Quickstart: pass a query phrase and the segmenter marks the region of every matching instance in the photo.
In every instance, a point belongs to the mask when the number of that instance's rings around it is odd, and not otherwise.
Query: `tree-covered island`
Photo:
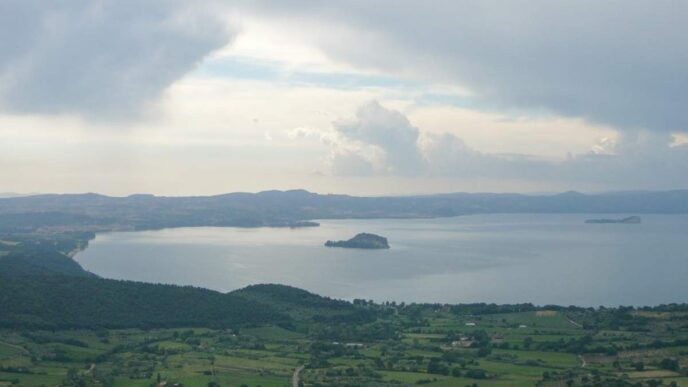
[[[328,240],[325,244],[326,247],[340,247],[347,248],[370,249],[389,249],[390,247],[387,238],[378,235],[367,233],[360,233],[350,239],[345,241],[344,240],[336,241]]]

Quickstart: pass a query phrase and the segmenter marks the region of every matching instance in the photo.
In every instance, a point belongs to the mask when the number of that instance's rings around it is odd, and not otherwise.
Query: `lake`
[[[688,301],[688,215],[643,215],[643,224],[584,224],[585,218],[620,218],[627,215],[544,214],[509,214],[505,215],[478,215],[433,219],[321,220],[321,227],[292,229],[284,228],[183,228],[148,231],[102,233],[74,258],[86,269],[106,278],[197,286],[227,291],[258,283],[277,283],[295,286],[323,295],[347,299],[362,298],[383,301],[462,303],[475,302],[556,304],[589,306],[642,305]],[[323,247],[327,239],[348,239],[360,232],[371,232],[387,237],[392,248],[388,250],[360,250]]]

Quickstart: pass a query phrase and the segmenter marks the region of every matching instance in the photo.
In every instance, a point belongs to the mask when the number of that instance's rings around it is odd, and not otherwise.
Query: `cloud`
[[[383,107],[376,101],[371,101],[358,108],[355,118],[350,120],[339,120],[333,123],[334,130],[346,141],[359,145],[359,149],[367,148],[370,155],[367,159],[372,163],[378,165],[377,169],[387,173],[402,175],[413,175],[419,173],[423,167],[423,159],[418,150],[417,143],[419,136],[419,131],[416,127],[412,126],[406,117],[398,111],[390,110]],[[334,157],[345,157],[350,160],[351,158],[350,152],[339,152]]]
[[[278,2],[251,2],[257,13],[279,15],[281,20],[292,20],[308,39],[325,51],[331,59],[361,68],[414,76],[419,79],[468,87],[484,107],[492,109],[520,109],[528,111],[546,111],[612,125],[626,131],[643,129],[660,132],[688,132],[688,115],[683,113],[688,103],[688,48],[687,1],[673,0],[658,3],[648,0],[628,2],[615,0],[602,2],[591,0],[564,2],[541,0],[499,1],[437,0],[430,2],[403,0],[318,2],[295,0]]]
[[[467,146],[461,139],[450,133],[445,133],[441,134],[426,134],[421,145],[421,149],[427,160],[428,164],[432,166],[432,173],[440,175],[475,175],[478,170],[483,169],[490,161],[490,157],[483,154]]]
[[[331,140],[323,143],[331,148],[331,156],[327,163],[331,174],[339,176],[410,176],[427,178],[516,180],[540,183],[545,182],[565,182],[574,186],[598,186],[636,188],[669,188],[688,184],[684,171],[688,161],[688,144],[675,145],[673,137],[667,134],[648,131],[639,131],[624,135],[616,140],[602,138],[597,144],[591,144],[590,151],[560,159],[550,159],[524,154],[506,154],[482,152],[471,147],[454,134],[424,132],[412,125],[402,113],[384,107],[377,102],[369,102],[358,108],[355,119],[334,121],[333,134],[320,134],[321,138],[326,137]]]
[[[374,162],[355,151],[344,149],[338,149],[333,151],[329,161],[329,170],[333,175],[347,177],[360,177],[371,176],[376,174]]]
[[[227,28],[226,22],[215,16],[209,6],[189,3],[179,0],[156,0],[143,2],[127,0],[72,0],[56,2],[47,2],[32,0],[10,0],[0,3],[0,68],[0,109],[12,113],[69,113],[92,117],[121,119],[141,112],[147,103],[155,100],[165,88],[188,72],[210,52],[227,44],[235,33]]]

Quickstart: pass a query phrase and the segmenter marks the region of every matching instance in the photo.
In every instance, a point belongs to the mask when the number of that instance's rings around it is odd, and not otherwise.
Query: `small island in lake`
[[[631,216],[626,218],[618,219],[589,219],[585,221],[585,223],[594,224],[609,224],[613,223],[634,224],[638,224],[642,222],[641,218],[638,216]]]
[[[348,240],[333,241],[329,240],[325,243],[325,246],[330,247],[357,248],[360,249],[390,249],[387,238],[378,235],[367,233],[360,233]]]
[[[292,228],[316,227],[318,227],[321,225],[319,223],[311,221],[297,221],[289,223],[289,227]]]

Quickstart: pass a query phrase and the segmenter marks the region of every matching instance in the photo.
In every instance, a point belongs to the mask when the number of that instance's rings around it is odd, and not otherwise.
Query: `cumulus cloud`
[[[330,171],[333,175],[347,177],[356,177],[371,176],[376,173],[375,162],[370,157],[366,157],[356,151],[347,149],[334,149],[329,160],[328,165]]]
[[[442,134],[426,134],[420,148],[430,166],[430,172],[437,175],[453,175],[474,176],[483,173],[485,166],[491,162],[490,157],[467,146],[461,139],[450,133],[444,133]]]
[[[345,142],[356,144],[359,150],[367,149],[368,157],[363,157],[380,170],[386,173],[401,175],[413,175],[419,173],[423,166],[423,160],[417,145],[419,134],[419,130],[411,124],[407,118],[400,112],[384,108],[376,101],[372,101],[361,106],[357,111],[354,119],[337,121],[333,123],[334,129]],[[336,153],[334,158],[344,157],[351,159],[350,151]],[[339,160],[334,161],[339,164]]]
[[[325,143],[332,149],[328,163],[330,174],[342,176],[365,176],[376,175],[415,176],[460,179],[510,179],[537,182],[567,182],[577,185],[591,185],[617,187],[647,187],[664,188],[688,184],[688,179],[685,175],[685,167],[688,163],[688,144],[675,145],[670,135],[648,131],[640,131],[623,135],[616,141],[606,138],[591,146],[591,151],[556,160],[521,154],[502,154],[482,152],[471,147],[452,133],[434,133],[424,132],[412,125],[402,113],[384,107],[377,102],[369,102],[359,108],[354,119],[335,121],[332,132],[321,136],[331,139]]]
[[[140,112],[146,103],[156,99],[165,88],[189,71],[210,52],[227,44],[234,35],[233,31],[205,5],[175,0],[132,1],[128,0],[73,0],[54,2],[31,0],[7,0],[0,3],[0,71],[0,109],[14,113],[73,113],[91,117],[123,118]]]
[[[688,103],[688,40],[684,38],[688,33],[688,1],[672,0],[659,3],[649,0],[632,1],[559,1],[537,0],[497,1],[439,0],[424,2],[409,0],[384,0],[372,2],[362,0],[319,2],[292,0],[261,7],[251,3],[262,13],[272,12],[295,20],[313,42],[318,45],[332,58],[359,67],[413,75],[422,79],[467,86],[488,109],[518,108],[528,111],[543,110],[609,124],[625,130],[643,129],[661,132],[688,131],[688,115],[683,113]]]

